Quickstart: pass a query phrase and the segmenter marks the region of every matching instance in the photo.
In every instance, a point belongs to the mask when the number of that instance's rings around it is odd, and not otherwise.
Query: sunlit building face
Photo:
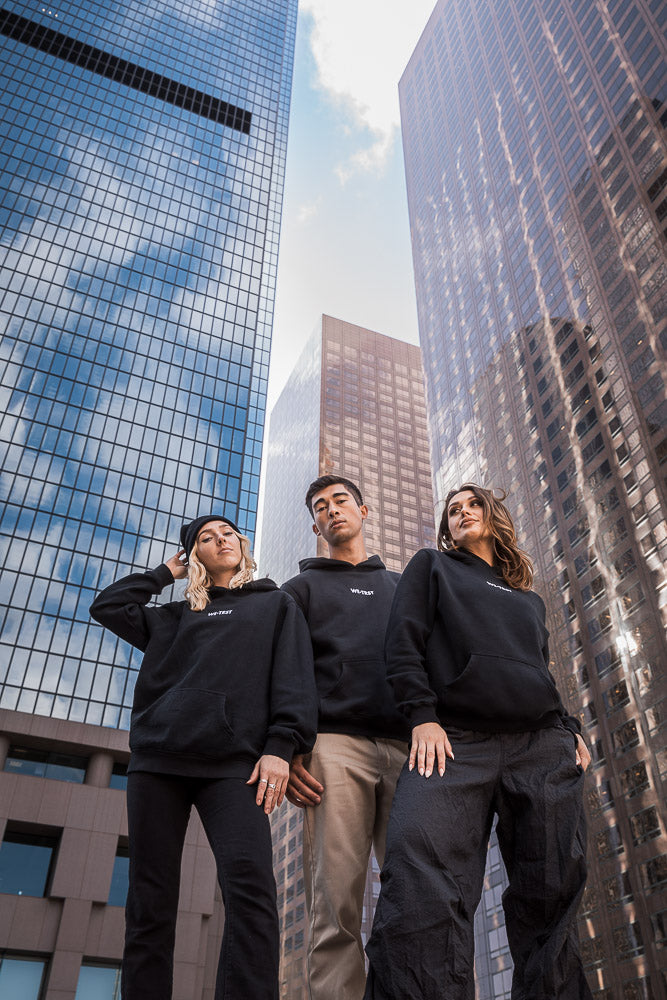
[[[423,372],[419,348],[340,319],[323,314],[271,412],[260,555],[260,570],[281,582],[297,573],[299,558],[329,555],[325,540],[312,534],[313,519],[302,501],[310,482],[319,475],[338,473],[358,484],[370,513],[363,526],[367,553],[380,555],[389,570],[400,571],[418,548],[436,545],[423,387]],[[308,934],[302,861],[303,810],[287,804],[272,816],[274,863],[281,930],[280,1000],[306,1000],[309,996],[306,951]],[[378,865],[373,857],[368,869],[364,894],[361,932],[364,943],[368,939],[380,886]]]
[[[4,610],[0,668],[0,707],[89,722],[127,726],[137,659],[89,621],[87,607],[97,589],[130,568],[157,565],[177,542],[179,525],[217,502],[251,536],[255,526],[297,0],[136,4],[67,2],[50,7],[14,1],[0,11],[2,186],[0,320],[3,337],[3,491],[2,550]]]
[[[662,3],[441,1],[437,6],[400,82],[402,126],[437,505],[451,487],[468,480],[505,488],[524,543],[535,559],[538,589],[548,603],[553,671],[594,752],[587,790],[590,878],[580,915],[581,950],[594,994],[602,1000],[634,1000],[661,995],[667,915],[667,826],[661,789],[667,769],[665,746],[665,613],[667,418],[664,387],[667,334],[667,265],[664,236],[667,213],[667,52],[661,27]],[[502,931],[501,880],[494,847],[478,919],[478,986],[482,998],[510,996],[511,963]]]
[[[301,501],[311,481],[320,475],[340,473],[359,485],[370,512],[363,529],[368,552],[380,553],[388,568],[399,572],[418,547],[435,544],[433,498],[430,474],[421,357],[418,347],[324,314],[293,370],[271,414],[267,448],[265,497],[261,541],[261,570],[280,581],[297,574],[299,558],[329,555],[326,543],[312,534],[312,518]]]

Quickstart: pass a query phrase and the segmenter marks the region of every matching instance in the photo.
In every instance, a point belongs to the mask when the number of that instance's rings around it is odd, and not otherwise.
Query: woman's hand
[[[591,755],[581,735],[576,733],[576,764],[582,767],[583,771],[586,771],[591,762]]]
[[[249,779],[246,784],[251,785],[257,783],[256,805],[264,805],[264,811],[268,816],[275,807],[282,805],[289,776],[289,763],[281,757],[264,754],[257,762]]]
[[[179,550],[178,552],[167,560],[165,564],[172,574],[175,580],[186,578],[188,573],[185,558],[185,550]]]
[[[412,729],[411,746],[409,760],[409,770],[413,770],[416,761],[419,774],[427,778],[431,776],[436,760],[439,774],[442,778],[445,772],[447,756],[453,760],[454,756],[450,742],[445,731],[438,723],[432,722],[418,725]]]

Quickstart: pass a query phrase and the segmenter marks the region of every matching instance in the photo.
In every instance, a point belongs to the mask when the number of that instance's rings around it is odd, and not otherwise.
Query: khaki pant
[[[320,806],[306,808],[304,818],[304,867],[306,900],[309,917],[309,937],[307,964],[311,1000],[362,1000],[365,983],[365,965],[361,934],[364,889],[371,846],[380,867],[384,859],[387,822],[397,780],[407,756],[407,744],[394,740],[325,733],[319,734],[312,754],[303,761],[309,770],[325,788]]]

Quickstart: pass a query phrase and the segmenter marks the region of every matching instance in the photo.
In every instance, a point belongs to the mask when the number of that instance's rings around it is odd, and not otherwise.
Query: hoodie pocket
[[[233,743],[234,735],[226,715],[226,695],[218,692],[201,689],[179,687],[171,689],[140,713],[132,721],[131,745],[133,749],[149,749],[207,757],[217,759],[223,756]]]
[[[352,717],[364,719],[390,719],[397,715],[398,711],[386,674],[386,668],[383,660],[365,659],[363,660],[347,660],[342,662],[339,676],[333,686],[320,699],[320,710],[323,718],[338,719]]]
[[[560,707],[560,699],[555,686],[543,667],[521,660],[489,654],[476,653],[471,656],[466,667],[460,676],[445,688],[442,702],[447,717],[458,715],[468,718],[475,716],[488,723],[496,722],[500,726],[534,725],[544,716]]]

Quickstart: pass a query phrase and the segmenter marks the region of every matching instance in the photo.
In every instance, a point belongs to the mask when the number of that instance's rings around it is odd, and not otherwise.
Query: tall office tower
[[[574,0],[569,5],[550,0],[439,0],[400,83],[401,115],[436,503],[440,507],[449,486],[471,479],[507,489],[525,546],[536,558],[536,587],[547,600],[553,670],[571,710],[580,716],[595,760],[587,777],[590,877],[580,916],[582,952],[592,989],[600,1000],[656,1000],[667,995],[661,960],[667,940],[667,822],[664,809],[665,754],[665,615],[667,407],[663,390],[667,336],[667,262],[665,258],[667,82],[664,3],[659,0]],[[502,917],[500,865],[494,865],[478,913],[479,997],[509,998],[510,964]]]
[[[4,601],[0,706],[96,724],[127,727],[135,674],[115,640],[89,621],[87,608],[96,589],[131,568],[155,564],[178,545],[179,524],[203,510],[221,506],[250,534],[254,533],[286,146],[297,0],[241,0],[237,4],[67,2],[50,7],[9,1],[0,11],[2,37],[2,215],[3,485],[2,541]]]
[[[368,551],[380,553],[389,569],[400,571],[417,548],[435,544],[432,495],[424,403],[423,376],[419,347],[323,314],[272,411],[267,446],[266,485],[261,540],[262,570],[281,583],[298,572],[298,559],[327,554],[326,545],[311,532],[312,521],[303,502],[308,484],[319,475],[337,472],[358,483],[370,512],[364,531]]]
[[[312,520],[303,502],[309,483],[320,474],[339,473],[358,483],[370,512],[364,528],[368,553],[379,553],[390,570],[400,570],[419,547],[435,545],[432,490],[429,463],[420,348],[325,315],[306,346],[271,413],[264,507],[261,535],[260,570],[281,583],[298,572],[298,559],[329,553],[312,532]],[[307,1000],[305,970],[307,931],[302,863],[302,811],[288,804],[272,817],[274,836],[274,859],[282,933],[280,1000]],[[379,869],[372,857],[365,888],[362,933],[367,939],[379,890]]]
[[[2,332],[2,626],[0,662],[0,893],[0,995],[10,997],[117,997],[128,845],[121,788],[129,749],[126,730],[139,657],[89,620],[88,607],[95,590],[133,568],[154,565],[177,548],[180,523],[202,511],[222,507],[250,534],[254,533],[284,170],[297,0],[248,0],[139,3],[59,0],[54,6],[8,1],[0,9],[2,213],[0,219],[0,320]],[[212,996],[222,914],[203,830],[194,822],[186,838],[174,988],[175,1000]]]

